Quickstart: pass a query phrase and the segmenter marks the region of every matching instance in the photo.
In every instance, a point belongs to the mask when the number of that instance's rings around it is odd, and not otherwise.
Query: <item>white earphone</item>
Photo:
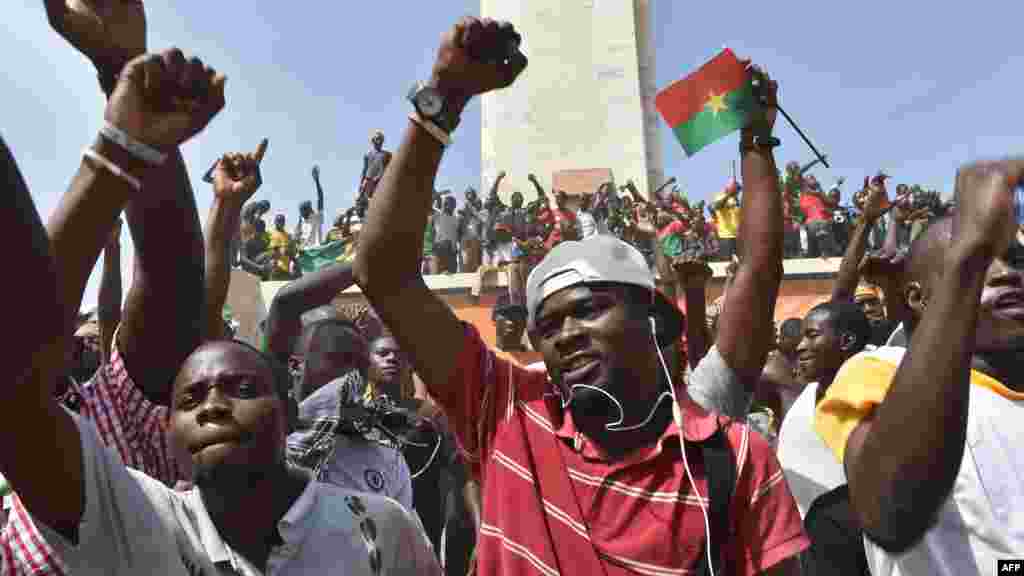
[[[703,516],[706,535],[706,549],[708,566],[711,576],[715,576],[713,559],[711,553],[711,537],[709,517],[707,508],[694,480],[686,458],[682,408],[676,395],[673,378],[662,353],[657,337],[657,323],[656,319],[653,315],[649,317],[652,338],[654,341],[657,354],[667,379],[668,387],[668,392],[673,402],[673,416],[679,429],[679,443],[685,471],[693,492],[697,497]],[[656,404],[660,403],[660,399]]]

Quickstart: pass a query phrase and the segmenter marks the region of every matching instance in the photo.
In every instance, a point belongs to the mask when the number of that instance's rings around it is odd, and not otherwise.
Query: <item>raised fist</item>
[[[262,184],[260,166],[268,145],[268,139],[263,139],[254,153],[244,154],[236,153],[224,155],[215,167],[214,176],[214,195],[223,200],[229,200],[240,206],[250,199]]]
[[[519,50],[521,37],[510,23],[472,17],[463,18],[450,30],[444,34],[437,52],[430,83],[445,96],[456,117],[473,96],[510,86],[527,65],[527,59]]]
[[[750,125],[745,128],[758,133],[770,134],[776,121],[778,100],[777,101],[778,84],[769,77],[766,70],[756,65],[751,64],[749,60],[740,60],[749,66],[751,77],[755,85],[755,93],[760,97],[760,112],[751,115]]]
[[[497,178],[499,180],[505,178],[507,175],[506,171],[503,170],[498,173]]]
[[[529,175],[528,173],[528,180],[531,182],[537,182],[537,176],[534,174],[530,173]]]
[[[892,254],[881,252],[869,253],[864,256],[859,264],[859,271],[864,280],[872,284],[882,287],[885,292],[890,293],[898,291],[904,271],[906,256],[906,251],[902,250]]]
[[[319,179],[320,174],[320,170],[318,165],[314,165],[312,168],[312,178],[316,181],[320,180]]]
[[[134,139],[155,148],[165,150],[176,147],[202,130],[225,105],[224,87],[226,78],[194,57],[187,61],[179,49],[171,49],[159,54],[147,54],[136,58],[126,65],[108,102],[104,116],[106,121],[122,130]]]
[[[870,186],[866,191],[863,197],[862,212],[866,222],[870,224],[878,220],[887,210],[890,206],[887,200],[886,194],[883,188],[876,186]]]
[[[146,52],[146,21],[144,8],[142,0],[44,0],[44,4],[51,27],[90,60],[101,73],[117,74],[128,61]]]
[[[980,254],[990,257],[997,257],[1006,252],[1016,238],[1017,230],[1014,196],[1016,188],[1024,182],[1024,157],[1002,161],[980,162],[963,167],[957,173],[955,192],[957,212],[953,222],[954,245],[961,247],[969,253]]]

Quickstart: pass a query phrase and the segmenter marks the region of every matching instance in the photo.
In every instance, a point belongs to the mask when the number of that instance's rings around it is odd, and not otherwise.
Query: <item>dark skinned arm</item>
[[[700,360],[707,354],[709,347],[706,328],[706,284],[711,275],[710,271],[684,275],[677,270],[677,283],[683,288],[686,305],[686,321],[687,355],[689,364],[691,369],[695,368]]]
[[[870,232],[877,221],[884,213],[881,206],[882,197],[881,190],[872,187],[868,192],[862,217],[858,222],[851,235],[846,251],[842,260],[832,294],[832,301],[847,300],[852,301],[861,276],[860,266],[867,249],[867,243]]]
[[[1024,177],[1024,159],[982,164],[962,168],[957,175],[956,191],[960,207],[953,223],[953,238],[949,247],[933,248],[934,267],[943,266],[926,280],[931,286],[925,307],[923,297],[910,300],[921,308],[921,321],[914,327],[909,346],[882,403],[852,433],[846,443],[845,462],[853,508],[865,532],[889,552],[899,553],[913,546],[931,526],[935,516],[951,492],[963,458],[969,409],[970,369],[975,346],[981,295],[991,263],[1012,241],[1014,214],[1013,190]],[[1001,280],[993,275],[992,284]]]
[[[753,391],[764,364],[774,334],[773,313],[783,272],[782,261],[783,232],[782,201],[778,186],[777,170],[771,149],[746,150],[742,155],[742,172],[745,189],[741,202],[741,217],[740,236],[742,264],[724,297],[724,308],[719,319],[716,346],[728,365],[735,371],[749,391]],[[761,130],[771,130],[775,118],[772,113],[771,122]]]
[[[83,513],[82,456],[78,431],[69,414],[58,407],[53,399],[53,387],[65,369],[65,348],[71,344],[72,328],[90,270],[97,260],[117,216],[134,191],[127,182],[84,161],[50,220],[51,232],[44,229],[27,187],[5,143],[0,142],[7,200],[0,211],[0,225],[4,226],[19,281],[5,284],[5,299],[33,311],[33,320],[19,327],[18,336],[7,343],[8,368],[12,377],[1,389],[4,398],[0,402],[0,438],[5,448],[0,453],[0,470],[36,519],[63,534],[73,534]],[[127,169],[132,163],[99,141],[93,149]],[[24,430],[36,429],[28,442]],[[39,459],[40,451],[55,457]]]
[[[302,329],[301,316],[307,311],[328,304],[340,293],[352,286],[355,282],[352,265],[348,263],[335,263],[313,273],[305,275],[282,288],[274,297],[266,323],[268,353],[286,365]]]
[[[120,264],[120,223],[118,222],[103,251],[103,264],[101,280],[98,294],[97,317],[100,333],[100,343],[103,363],[109,362],[114,332],[121,319],[122,283]]]
[[[205,326],[204,243],[193,192],[183,158],[178,150],[173,149],[165,165],[155,169],[156,174],[146,184],[150,190],[127,203],[126,215],[135,248],[133,280],[126,299],[117,345],[123,356],[127,372],[149,401],[166,405],[169,401],[170,386],[180,364],[200,343]],[[161,329],[144,329],[147,325]]]
[[[845,463],[853,508],[865,532],[889,552],[900,552],[912,546],[931,525],[935,513],[948,496],[962,461],[968,409],[970,361],[980,298],[987,263],[953,253],[947,259],[947,269],[929,302],[927,313],[915,329],[906,355],[884,400],[871,417],[860,424],[846,442]]]
[[[227,299],[231,277],[230,247],[233,236],[239,230],[242,208],[263,183],[259,168],[268,145],[268,139],[263,139],[253,154],[227,154],[218,161],[213,170],[213,189],[214,195],[207,221],[205,236],[205,257],[206,327],[204,338],[210,340],[220,339],[224,337],[223,307]]]
[[[317,202],[317,210],[322,216],[324,213],[324,192],[318,176],[314,180],[316,188]]]
[[[428,289],[419,271],[424,231],[431,208],[434,183],[443,149],[440,143],[414,121],[407,124],[401,143],[381,181],[360,239],[355,265],[357,282],[386,325],[392,329],[401,348],[409,352],[415,371],[432,392],[450,384],[465,335],[464,327],[448,306]],[[445,98],[450,115],[457,119],[472,96],[510,85],[526,66],[526,58],[518,53],[487,62],[469,57],[474,53],[486,53],[489,46],[501,46],[500,33],[515,33],[508,24],[491,23],[486,26],[478,19],[466,17],[443,36],[433,68],[431,82]]]
[[[240,218],[240,207],[227,200],[215,197],[210,207],[205,234],[205,273],[204,277],[206,296],[206,326],[204,338],[208,340],[222,339],[224,335],[224,324],[221,311],[227,298],[230,282],[230,263],[228,258],[229,246],[233,230],[238,229]]]

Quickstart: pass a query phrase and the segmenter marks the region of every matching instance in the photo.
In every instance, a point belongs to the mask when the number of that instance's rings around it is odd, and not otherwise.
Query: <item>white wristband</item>
[[[142,186],[140,181],[135,177],[123,170],[112,162],[90,148],[86,148],[83,152],[83,157],[94,162],[109,172],[129,183],[137,192],[141,190]]]
[[[126,133],[119,128],[109,123],[106,123],[100,130],[100,134],[129,152],[133,156],[151,165],[158,166],[163,165],[168,155],[132,138]]]
[[[451,136],[431,121],[421,117],[418,113],[414,112],[409,115],[410,120],[414,122],[429,133],[445,147],[449,146],[451,144],[452,140]]]

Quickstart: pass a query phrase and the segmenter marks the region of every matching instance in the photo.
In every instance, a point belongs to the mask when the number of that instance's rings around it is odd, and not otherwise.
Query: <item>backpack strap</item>
[[[736,481],[736,471],[733,454],[726,437],[723,428],[719,427],[708,439],[700,443],[701,452],[708,480],[710,506],[708,508],[711,554],[714,563],[714,574],[719,575],[728,574],[727,560],[723,552],[726,543],[730,541],[730,506]],[[701,554],[695,567],[697,574],[710,574],[705,550]]]

